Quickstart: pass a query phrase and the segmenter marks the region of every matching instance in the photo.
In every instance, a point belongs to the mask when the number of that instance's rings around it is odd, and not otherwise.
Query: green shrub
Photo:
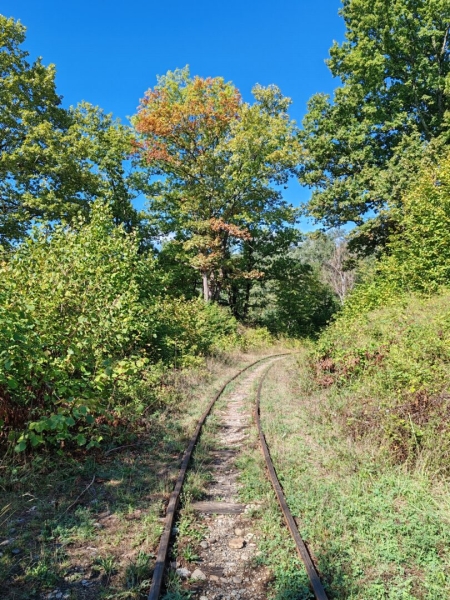
[[[197,362],[198,356],[205,355],[221,337],[235,333],[237,324],[229,314],[217,307],[197,301],[167,298],[161,278],[152,258],[140,253],[137,237],[114,225],[110,211],[100,203],[93,208],[92,220],[87,224],[80,222],[76,228],[57,227],[51,235],[39,229],[9,257],[0,264],[2,287],[0,291],[0,416],[3,436],[16,443],[17,451],[46,442],[64,444],[68,442],[91,446],[100,442],[102,425],[119,422],[127,402],[136,400],[140,413],[144,402],[142,382],[146,382],[146,394],[152,385],[157,387],[163,365],[182,367]]]
[[[342,315],[321,337],[312,357],[316,381],[326,387],[335,385],[341,399],[340,412],[344,424],[356,435],[375,435],[388,445],[398,458],[405,459],[424,449],[429,449],[438,468],[448,469],[448,456],[450,449],[450,426],[448,420],[450,401],[448,391],[450,380],[450,291],[442,289],[440,294],[430,298],[417,295],[404,296],[402,302],[361,314],[358,319]]]
[[[350,318],[357,318],[374,308],[404,303],[410,293],[417,292],[428,295],[437,293],[440,287],[450,285],[450,153],[436,165],[424,164],[417,185],[404,196],[401,206],[392,209],[393,220],[398,223],[398,231],[391,237],[385,253],[376,263],[371,265],[363,276],[361,284],[357,286],[347,301],[342,318],[346,321]]]

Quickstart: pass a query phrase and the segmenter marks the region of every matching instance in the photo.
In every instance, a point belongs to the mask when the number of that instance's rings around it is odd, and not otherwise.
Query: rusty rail
[[[270,365],[266,370],[262,376],[259,383],[254,411],[255,420],[258,429],[262,452],[264,456],[270,480],[273,487],[285,521],[295,542],[298,553],[305,566],[310,582],[310,584],[316,600],[328,600],[316,569],[305,544],[299,533],[297,526],[288,506],[271,459],[269,451],[262,428],[260,420],[260,403],[262,386],[267,376],[269,371],[273,365]]]
[[[174,519],[179,502],[180,495],[182,487],[191,457],[198,440],[203,425],[213,406],[231,382],[238,378],[241,374],[257,364],[265,360],[285,355],[290,353],[288,353],[266,356],[248,365],[240,370],[224,384],[211,401],[198,422],[196,429],[184,454],[179,473],[174,489],[170,497],[166,512],[166,516],[165,523],[159,546],[149,594],[147,600],[158,600],[160,594],[173,524]]]

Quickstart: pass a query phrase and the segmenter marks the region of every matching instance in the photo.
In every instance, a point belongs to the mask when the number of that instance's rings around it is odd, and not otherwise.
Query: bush
[[[356,318],[374,308],[401,303],[407,300],[409,294],[416,292],[428,295],[437,293],[440,287],[450,285],[450,153],[436,165],[424,164],[417,185],[404,196],[401,206],[392,210],[393,219],[398,223],[398,231],[390,240],[385,253],[380,260],[370,266],[363,277],[363,281],[349,297],[344,310],[344,321],[352,317]]]
[[[183,366],[208,352],[221,336],[229,335],[236,331],[236,321],[220,309],[197,301],[171,300],[164,297],[165,291],[152,257],[140,254],[137,237],[114,225],[110,210],[98,203],[94,208],[91,221],[87,224],[80,222],[76,228],[57,227],[51,235],[39,229],[0,265],[2,284],[0,299],[0,411],[3,435],[16,442],[17,451],[46,442],[59,444],[70,442],[91,446],[101,440],[97,424],[117,423],[118,403],[133,397],[132,389],[158,364]]]
[[[312,357],[316,380],[323,387],[335,386],[344,400],[340,410],[344,425],[355,435],[375,435],[388,446],[396,457],[402,460],[412,456],[424,449],[429,449],[438,468],[448,470],[450,446],[450,427],[448,417],[450,409],[450,397],[448,393],[450,378],[450,291],[442,289],[440,294],[430,298],[413,295],[396,304],[361,314],[359,319],[342,316],[322,335]]]

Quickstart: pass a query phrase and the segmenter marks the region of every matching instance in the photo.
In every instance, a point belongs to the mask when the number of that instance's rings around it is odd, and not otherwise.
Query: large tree
[[[252,242],[259,230],[275,231],[295,221],[295,210],[283,200],[280,188],[295,171],[298,160],[298,144],[295,125],[289,118],[287,112],[290,100],[282,96],[278,88],[256,86],[253,91],[256,101],[253,105],[243,102],[237,88],[220,78],[191,77],[187,67],[159,77],[156,87],[148,91],[134,119],[137,135],[136,144],[137,154],[152,176],[161,177],[153,185],[153,192],[150,196],[150,214],[162,234],[175,238],[181,246],[190,265],[201,273],[205,300],[218,299],[226,286],[235,278],[252,278],[260,276],[257,269],[241,269],[235,259],[236,252]]]
[[[20,22],[0,15],[0,243],[7,244],[19,239],[25,234],[33,220],[41,218],[53,222],[63,220],[70,221],[76,214],[89,212],[92,202],[99,197],[111,203],[116,220],[129,225],[137,223],[137,216],[130,202],[135,193],[126,169],[126,160],[130,154],[130,132],[99,109],[84,102],[76,108],[64,109],[61,105],[61,97],[56,93],[54,65],[44,66],[39,58],[33,63],[28,62],[28,54],[21,46],[25,39],[25,28]]]
[[[450,4],[447,0],[344,0],[341,12],[346,24],[345,40],[341,45],[335,42],[331,49],[328,64],[333,76],[340,79],[341,84],[335,91],[333,99],[323,94],[317,94],[310,100],[302,134],[304,161],[301,171],[301,181],[314,189],[309,206],[310,213],[328,226],[340,226],[348,221],[360,225],[375,217],[379,229],[371,228],[372,242],[378,242],[389,221],[383,212],[388,202],[397,203],[404,189],[415,175],[424,146],[437,137],[446,142],[450,93],[450,56],[449,52]]]

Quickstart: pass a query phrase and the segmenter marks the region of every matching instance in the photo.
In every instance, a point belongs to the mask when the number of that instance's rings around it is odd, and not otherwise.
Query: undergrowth
[[[450,292],[445,290],[439,295],[429,298],[410,296],[399,303],[354,316],[343,314],[322,336],[310,359],[316,383],[335,394],[335,416],[355,439],[366,436],[389,450],[389,454],[398,462],[419,463],[429,472],[449,475],[450,460],[450,397],[448,391],[450,380]]]
[[[390,460],[390,450],[365,437],[358,439],[349,435],[346,425],[337,415],[342,401],[337,390],[319,388],[312,383],[305,354],[288,368],[282,364],[275,365],[263,387],[262,408],[263,425],[273,459],[289,505],[298,522],[300,531],[318,568],[330,599],[343,600],[433,600],[450,596],[450,490],[447,482],[431,476],[422,463],[406,465]],[[306,593],[306,583],[301,569],[294,575],[284,576],[284,566],[295,565],[296,559],[294,549],[281,541],[279,510],[270,510],[269,492],[257,451],[244,467],[245,495],[265,502],[260,514],[261,526],[265,536],[261,546],[264,558],[275,572],[274,599],[289,598],[295,583]],[[286,593],[286,581],[292,587]]]
[[[44,448],[34,454],[9,452],[0,462],[0,596],[6,600],[24,600],[46,596],[55,590],[69,598],[135,598],[145,598],[148,593],[156,551],[163,523],[164,507],[175,481],[186,444],[207,404],[223,382],[243,366],[256,359],[259,354],[271,353],[267,346],[250,341],[253,351],[249,353],[221,353],[220,359],[209,357],[203,367],[172,371],[163,378],[164,394],[159,404],[143,414],[139,427],[123,435],[116,427],[117,436],[102,447],[88,451],[84,449],[58,454]],[[203,469],[208,440],[206,435],[196,454],[197,465],[189,476],[187,492],[191,498],[200,496],[207,476]],[[196,540],[187,540],[185,552],[191,559],[195,552]],[[210,419],[210,432],[214,424]]]

